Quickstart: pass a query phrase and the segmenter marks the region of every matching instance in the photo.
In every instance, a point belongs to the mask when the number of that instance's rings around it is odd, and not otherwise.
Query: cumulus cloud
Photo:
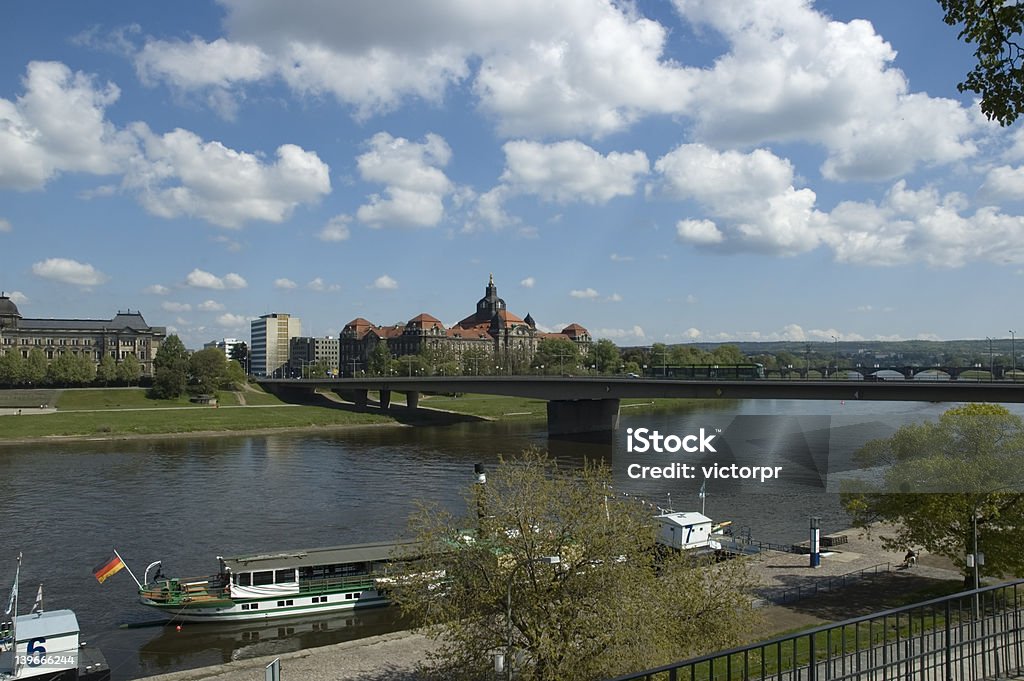
[[[376,279],[373,284],[372,288],[383,290],[394,290],[398,288],[398,281],[385,274]]]
[[[336,284],[327,284],[321,277],[317,277],[307,283],[307,288],[313,291],[320,292],[334,292],[340,290],[340,285]]]
[[[215,301],[211,299],[212,300],[207,300],[197,306],[197,309],[201,311],[210,312],[221,311],[225,309],[224,305]]]
[[[161,306],[165,311],[178,313],[191,311],[192,307],[190,304],[176,302],[166,301],[161,304]]]
[[[520,281],[520,286],[524,288],[534,288],[536,281],[534,277],[526,277]]]
[[[514,193],[537,195],[544,200],[561,203],[576,202],[603,204],[618,196],[629,196],[635,193],[638,178],[649,173],[649,164],[646,154],[640,150],[629,153],[611,152],[605,156],[579,141],[566,141],[550,144],[518,140],[505,143],[503,147],[507,163],[500,180]]]
[[[105,283],[110,278],[89,264],[81,263],[73,259],[59,258],[52,258],[32,264],[32,272],[37,276],[65,283],[83,286],[93,286]]]
[[[0,233],[4,232],[8,232],[12,231],[11,223],[5,219],[0,219]]]
[[[219,326],[230,328],[248,327],[250,318],[243,315],[228,313],[226,313],[217,317],[216,322]]]
[[[329,168],[316,154],[292,144],[284,144],[277,148],[274,161],[269,163],[254,154],[231,149],[218,142],[207,142],[192,132],[180,129],[161,135],[154,134],[145,124],[137,123],[132,127],[143,143],[144,155],[135,158],[125,178],[125,184],[138,192],[142,204],[152,214],[167,218],[185,216],[196,217],[226,228],[240,228],[246,221],[257,220],[277,223],[287,219],[297,205],[311,203],[330,192]]]
[[[646,338],[643,328],[638,325],[634,325],[633,327],[628,329],[624,328],[601,328],[596,330],[594,334],[594,338],[605,338],[614,340],[629,339],[642,339]]]
[[[278,289],[288,290],[297,288],[297,283],[291,279],[285,278],[279,278],[274,281],[274,287]]]
[[[239,289],[247,287],[246,279],[235,273],[229,273],[221,277],[215,275],[197,268],[190,272],[186,278],[185,283],[188,287],[220,290],[227,289]]]
[[[655,168],[660,178],[660,190],[669,197],[696,200],[715,221],[704,219],[683,219],[676,226],[678,238],[698,245],[762,251],[771,253],[790,254],[808,251],[819,245],[827,216],[815,209],[816,195],[811,189],[795,189],[792,163],[760,148],[749,153],[734,151],[719,152],[703,144],[683,144],[656,161]]]
[[[121,91],[112,83],[100,84],[92,77],[80,72],[73,72],[64,64],[57,62],[30,62],[23,80],[24,92],[14,101],[0,98],[0,188],[23,190],[39,189],[61,172],[81,172],[99,175],[118,173],[137,149],[132,135],[119,130],[106,119],[106,109],[118,99]]]
[[[569,295],[574,298],[581,299],[594,299],[599,297],[599,293],[593,288],[588,288],[584,289],[577,289],[571,290]]]
[[[143,292],[147,294],[158,295],[167,295],[172,291],[167,287],[159,284],[155,284],[146,287]]]
[[[350,236],[350,230],[348,226],[352,219],[349,215],[341,214],[331,218],[328,222],[318,234],[318,238],[324,241],[335,242],[347,240]]]
[[[360,221],[373,227],[396,226],[429,227],[437,225],[444,215],[443,197],[452,191],[452,184],[441,169],[451,159],[451,150],[443,138],[433,133],[428,133],[422,143],[412,142],[404,138],[396,138],[382,131],[368,141],[369,150],[358,157],[357,164],[362,180],[386,185],[383,194],[370,195],[368,203],[358,207],[357,216]]]
[[[694,327],[690,327],[683,332],[683,337],[690,340],[695,340],[701,337],[702,334],[700,330]]]
[[[9,299],[16,304],[23,304],[29,302],[28,298],[23,292],[19,291],[13,291],[7,294]]]
[[[612,253],[610,256],[610,260],[613,262],[630,262],[635,260],[634,256],[623,255],[616,253]]]

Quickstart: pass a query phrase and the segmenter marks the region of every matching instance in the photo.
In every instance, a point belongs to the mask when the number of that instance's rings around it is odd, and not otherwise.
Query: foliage
[[[45,381],[52,385],[84,385],[94,381],[96,374],[94,362],[87,356],[66,352],[59,355],[48,365],[45,376]]]
[[[544,339],[538,342],[532,365],[534,369],[541,369],[546,374],[556,374],[575,373],[579,370],[580,354],[579,348],[575,342],[562,338]]]
[[[621,366],[621,358],[619,349],[611,340],[605,339],[600,339],[593,345],[592,352],[593,354],[592,359],[596,364],[598,373],[617,373]]]
[[[178,397],[185,392],[188,377],[189,357],[184,345],[178,336],[172,334],[164,340],[154,358],[154,368],[155,372],[154,381],[151,391],[153,397],[160,399],[169,399]]]
[[[32,385],[38,385],[43,383],[47,373],[47,360],[42,350],[38,348],[34,348],[30,351],[24,366],[23,379],[25,383]]]
[[[388,373],[390,369],[391,353],[385,341],[378,341],[369,355],[368,360],[368,368],[371,375],[378,376],[384,375]]]
[[[223,352],[218,348],[212,347],[195,352],[188,358],[189,380],[189,391],[195,394],[212,394],[226,382],[227,366],[227,361]]]
[[[141,376],[142,366],[138,359],[133,354],[129,354],[117,364],[116,377],[119,382],[123,382],[130,386],[133,382],[137,382]]]
[[[1024,453],[1024,420],[998,405],[974,404],[947,410],[937,422],[906,425],[888,439],[873,441],[857,452],[858,459],[867,466],[885,466],[884,480],[878,484],[859,482],[847,484],[842,501],[858,525],[865,526],[880,519],[898,524],[894,536],[882,538],[888,547],[901,550],[916,547],[950,558],[969,577],[964,556],[972,552],[976,522],[979,550],[987,556],[983,572],[991,575],[1024,574],[1024,551],[1019,548],[1019,538],[1024,530],[1024,475],[1018,462]]]
[[[228,361],[225,373],[225,386],[236,390],[241,389],[245,386],[247,379],[244,369],[238,361],[233,359]]]
[[[96,376],[97,380],[101,381],[105,386],[117,379],[117,365],[113,358],[108,353],[104,353],[96,369]]]
[[[655,550],[653,522],[642,505],[609,494],[610,472],[606,466],[587,463],[581,470],[563,471],[543,453],[528,450],[520,458],[502,461],[486,485],[475,485],[466,498],[472,516],[460,518],[434,508],[423,508],[410,519],[423,557],[398,565],[393,596],[403,610],[440,643],[432,659],[436,676],[447,679],[479,679],[493,676],[493,653],[506,650],[509,635],[514,649],[511,659],[516,678],[567,681],[599,679],[736,644],[753,621],[745,562],[737,561],[712,566],[679,554],[661,555]],[[539,559],[558,556],[557,566]],[[511,620],[505,614],[511,593]]]
[[[247,344],[243,342],[239,342],[234,344],[229,355],[228,359],[236,361],[244,368],[247,366],[249,357],[249,350]]]
[[[479,375],[489,373],[487,369],[490,362],[490,355],[484,348],[472,347],[461,353],[461,370],[464,375]]]
[[[10,350],[0,358],[0,384],[9,385],[15,385],[19,384],[24,380],[25,372],[25,360],[17,350]]]
[[[1024,7],[1015,2],[994,2],[990,0],[938,0],[945,13],[944,19],[947,24],[960,27],[959,39],[976,46],[974,54],[976,61],[974,68],[958,86],[960,92],[970,91],[981,95],[981,108],[987,117],[1005,126],[1012,124],[1024,109],[1024,52],[1019,40],[1024,26]]]

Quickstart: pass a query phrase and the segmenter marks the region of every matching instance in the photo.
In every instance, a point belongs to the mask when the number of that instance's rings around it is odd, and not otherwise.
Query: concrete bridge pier
[[[547,420],[549,436],[554,437],[611,432],[617,430],[619,419],[620,403],[619,399],[581,399],[579,400],[550,400],[547,404]]]
[[[419,397],[420,393],[417,391],[410,391],[406,393],[406,401],[408,409],[416,409],[418,406]]]
[[[390,405],[391,395],[391,391],[383,389],[379,391],[379,402],[381,410],[385,411],[389,409]]]

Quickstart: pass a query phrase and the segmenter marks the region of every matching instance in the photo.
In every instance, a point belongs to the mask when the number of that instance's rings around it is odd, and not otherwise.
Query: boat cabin
[[[679,550],[688,550],[708,547],[712,530],[712,520],[698,512],[671,512],[655,516],[655,520],[658,524],[657,542],[663,545]]]

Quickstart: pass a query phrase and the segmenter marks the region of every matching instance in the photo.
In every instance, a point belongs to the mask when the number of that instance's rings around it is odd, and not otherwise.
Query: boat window
[[[262,571],[252,573],[253,578],[252,585],[255,586],[269,585],[274,583],[274,571]]]
[[[295,573],[294,569],[288,569],[284,570],[277,570],[275,576],[275,584],[295,582]]]
[[[252,573],[241,573],[236,576],[236,584],[239,586],[251,586],[252,580]]]

